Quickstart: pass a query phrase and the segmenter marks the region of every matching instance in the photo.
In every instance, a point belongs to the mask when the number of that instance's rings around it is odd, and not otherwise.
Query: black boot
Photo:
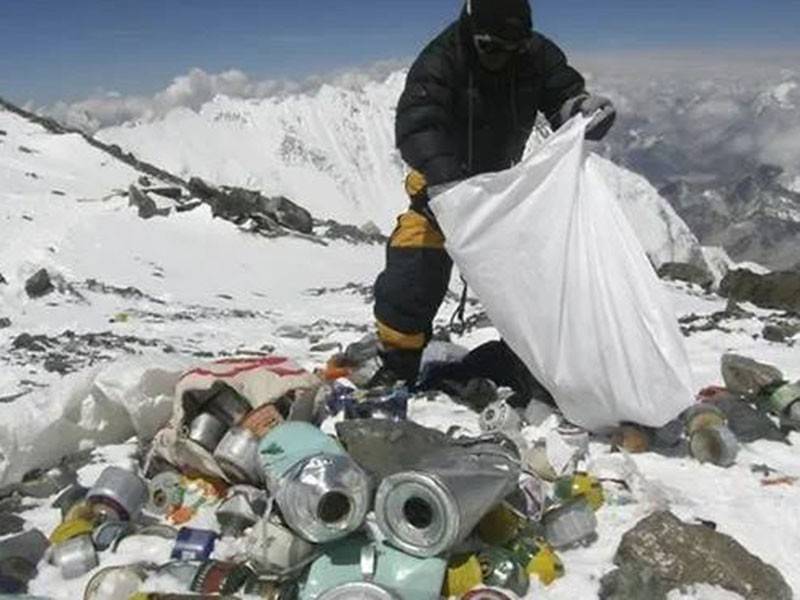
[[[419,371],[422,351],[400,350],[379,351],[379,356],[382,362],[382,365],[370,381],[367,387],[378,387],[391,386],[400,381],[404,381],[408,386],[413,386],[417,379]]]

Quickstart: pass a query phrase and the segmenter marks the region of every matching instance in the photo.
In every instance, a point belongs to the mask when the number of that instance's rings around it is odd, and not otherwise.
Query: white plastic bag
[[[693,402],[691,375],[682,337],[664,290],[633,231],[590,156],[583,150],[587,119],[579,116],[567,124],[546,142],[540,150],[508,171],[474,177],[436,197],[430,205],[445,235],[447,250],[485,307],[495,327],[541,383],[550,391],[565,416],[572,422],[594,431],[626,421],[658,427],[673,419]]]

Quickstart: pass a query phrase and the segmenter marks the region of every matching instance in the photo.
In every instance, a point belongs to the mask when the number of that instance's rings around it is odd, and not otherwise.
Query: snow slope
[[[196,111],[177,109],[152,122],[134,122],[100,131],[97,136],[105,142],[114,143],[181,176],[198,175],[215,182],[261,189],[270,194],[284,194],[310,209],[313,214],[359,224],[371,219],[385,231],[391,230],[396,215],[408,204],[402,185],[404,166],[394,146],[394,111],[405,80],[405,72],[395,72],[383,82],[372,82],[354,90],[325,85],[315,93],[252,101],[219,96]],[[644,178],[604,160],[606,174],[629,218],[635,223],[643,245],[656,265],[669,261],[704,263],[697,239],[671,207]],[[535,138],[529,149],[536,147]]]
[[[95,447],[92,463],[80,470],[81,482],[91,484],[106,463],[128,464],[137,447],[133,434],[153,427],[168,403],[165,380],[142,387],[142,371],[160,365],[164,378],[183,365],[213,356],[276,349],[310,367],[321,364],[331,352],[317,346],[326,342],[348,343],[369,329],[371,321],[368,287],[383,264],[383,248],[289,238],[271,239],[243,233],[224,220],[213,219],[206,208],[143,222],[117,192],[139,177],[136,172],[109,159],[74,136],[54,136],[0,110],[0,270],[9,282],[0,286],[0,316],[12,321],[0,333],[0,483],[16,480],[30,468],[49,465],[62,454]],[[791,517],[800,498],[798,486],[762,486],[749,464],[764,463],[789,474],[800,475],[796,447],[762,441],[746,446],[731,470],[650,454],[632,456],[610,455],[608,445],[597,442],[590,447],[593,468],[625,470],[635,483],[632,504],[611,503],[598,513],[600,538],[593,546],[562,552],[567,575],[547,589],[534,582],[529,597],[556,600],[596,597],[599,577],[612,568],[611,559],[622,534],[652,509],[668,506],[681,517],[709,519],[783,573],[796,592],[800,592],[800,576],[795,563],[800,551],[800,522]],[[775,314],[748,307],[754,315],[724,322],[725,329],[695,330],[686,340],[697,387],[720,382],[718,367],[721,353],[732,350],[778,365],[792,378],[800,377],[800,358],[795,347],[767,342],[760,335],[762,320]],[[445,430],[455,423],[477,432],[477,415],[441,396],[433,400],[415,400],[409,409],[414,420]],[[101,566],[143,560],[168,561],[169,542],[141,537],[123,543],[118,553],[103,552]],[[89,575],[64,583],[53,567],[43,565],[30,592],[64,600],[79,598]],[[690,288],[670,286],[677,314],[706,317],[724,308],[725,301]],[[55,275],[58,291],[31,301],[22,290],[26,275],[43,265]],[[60,518],[48,499],[31,501],[22,515],[27,525],[50,532]],[[15,349],[14,342],[23,332],[48,336],[45,350]],[[471,347],[496,335],[492,328],[479,328],[457,341]],[[77,371],[64,377],[46,366],[61,353]],[[731,595],[712,589],[701,589],[682,597],[730,599]],[[192,526],[213,525],[211,513],[201,513]],[[229,544],[220,544],[215,555],[223,559],[236,550]],[[525,430],[531,440],[545,433],[547,426]],[[440,312],[440,324],[452,312],[452,299]]]

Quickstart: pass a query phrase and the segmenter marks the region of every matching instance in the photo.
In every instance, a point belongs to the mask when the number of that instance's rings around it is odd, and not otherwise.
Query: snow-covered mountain
[[[681,180],[664,187],[661,191],[705,245],[722,246],[734,260],[756,262],[774,269],[792,269],[800,266],[800,192],[792,190],[783,183],[783,169],[774,166],[762,165],[729,185],[688,182]]]
[[[324,85],[315,93],[257,100],[244,100],[219,96],[196,111],[175,109],[163,118],[148,122],[133,122],[98,132],[99,139],[114,143],[181,176],[198,175],[214,182],[260,189],[268,193],[286,195],[309,209],[316,216],[328,216],[347,222],[374,221],[384,231],[390,231],[396,216],[409,202],[403,191],[404,165],[394,145],[394,112],[406,75],[400,70],[381,82],[371,82],[355,89]],[[610,162],[604,162],[605,172],[627,216],[632,221],[649,256],[657,266],[665,262],[688,262],[704,265],[698,241],[680,217],[645,179]]]

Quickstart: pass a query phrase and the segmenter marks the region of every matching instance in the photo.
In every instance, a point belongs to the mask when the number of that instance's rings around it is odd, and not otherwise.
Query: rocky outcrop
[[[45,269],[40,269],[25,281],[25,291],[30,298],[38,298],[46,295],[55,290],[55,288],[48,273]]]
[[[684,263],[669,262],[661,265],[658,269],[657,274],[662,279],[685,282],[695,284],[705,289],[710,289],[714,282],[714,277],[709,271],[701,267],[692,264]]]
[[[613,560],[619,568],[603,577],[601,584],[600,598],[604,600],[665,600],[670,591],[698,584],[716,585],[739,594],[749,600],[791,600],[793,596],[791,589],[778,570],[750,553],[736,540],[705,525],[686,524],[669,512],[657,512],[644,519],[624,535]]]
[[[738,269],[729,272],[723,279],[720,285],[719,292],[721,296],[726,297],[735,302],[750,302],[763,308],[800,312],[800,271],[790,271],[776,272],[760,275],[746,269]]]

